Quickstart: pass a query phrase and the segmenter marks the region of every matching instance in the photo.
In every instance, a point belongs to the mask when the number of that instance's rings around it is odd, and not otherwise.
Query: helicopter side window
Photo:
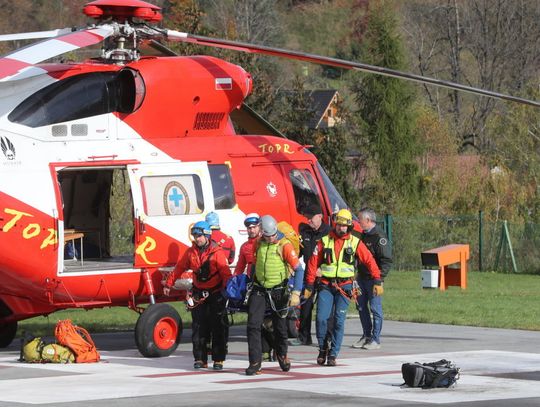
[[[149,216],[167,216],[184,215],[201,214],[204,210],[204,202],[201,181],[198,175],[186,174],[188,175],[181,175],[147,176],[141,178],[141,182],[144,206],[144,212]]]
[[[220,164],[216,165],[208,165],[214,197],[215,209],[232,209],[236,204],[234,192],[229,166],[224,164]]]
[[[319,199],[317,186],[310,172],[306,170],[294,169],[289,172],[289,176],[292,183],[295,199],[296,209],[298,213],[303,214],[309,207],[315,206],[321,209],[321,204]]]
[[[125,69],[120,72],[98,72],[74,76],[50,85],[33,94],[17,106],[7,117],[10,121],[31,127],[37,127],[60,123],[118,111],[122,113],[131,113],[141,105],[144,98],[145,90],[144,82],[138,73],[129,69]]]

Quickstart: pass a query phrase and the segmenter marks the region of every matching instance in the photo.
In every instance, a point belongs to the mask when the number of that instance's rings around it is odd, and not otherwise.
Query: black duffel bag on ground
[[[455,366],[452,362],[443,359],[438,361],[429,363],[408,363],[402,364],[402,375],[406,385],[410,387],[420,387],[424,389],[442,387],[447,388],[455,384],[459,377],[459,368]]]

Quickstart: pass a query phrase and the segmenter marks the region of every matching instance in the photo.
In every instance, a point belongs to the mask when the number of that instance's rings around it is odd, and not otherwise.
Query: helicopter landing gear
[[[168,356],[174,352],[179,344],[182,331],[182,321],[177,311],[170,304],[153,304],[148,306],[144,312],[138,318],[135,329],[135,341],[138,349],[141,354],[146,357],[161,357]]]
[[[10,345],[15,337],[17,330],[18,325],[16,321],[15,322],[5,323],[0,323],[0,348],[4,348]]]

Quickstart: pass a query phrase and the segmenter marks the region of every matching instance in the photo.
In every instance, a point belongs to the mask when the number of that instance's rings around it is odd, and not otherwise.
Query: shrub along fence
[[[534,274],[540,274],[540,229],[537,224],[515,224],[502,221],[484,221],[481,211],[478,215],[428,216],[407,217],[386,215],[383,222],[385,228],[393,245],[394,265],[394,270],[413,270],[421,268],[421,261],[420,252],[449,244],[470,244],[470,253],[469,270],[511,272]]]

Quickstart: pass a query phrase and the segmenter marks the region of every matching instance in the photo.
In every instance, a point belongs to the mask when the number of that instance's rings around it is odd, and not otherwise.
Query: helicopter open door
[[[214,203],[208,167],[207,162],[192,162],[184,163],[177,162],[173,163],[127,165],[133,197],[135,261],[133,265],[138,268],[156,267],[175,264],[179,256],[178,241],[187,246],[191,245],[189,230],[191,225],[201,219],[203,214],[214,209]]]
[[[311,161],[293,161],[293,162],[281,164],[285,179],[288,180],[287,184],[291,186],[288,192],[291,195],[289,200],[290,204],[290,213],[293,226],[297,227],[300,222],[305,222],[304,215],[307,209],[314,206],[320,208],[323,215],[327,214],[323,189],[318,179],[317,173]]]

